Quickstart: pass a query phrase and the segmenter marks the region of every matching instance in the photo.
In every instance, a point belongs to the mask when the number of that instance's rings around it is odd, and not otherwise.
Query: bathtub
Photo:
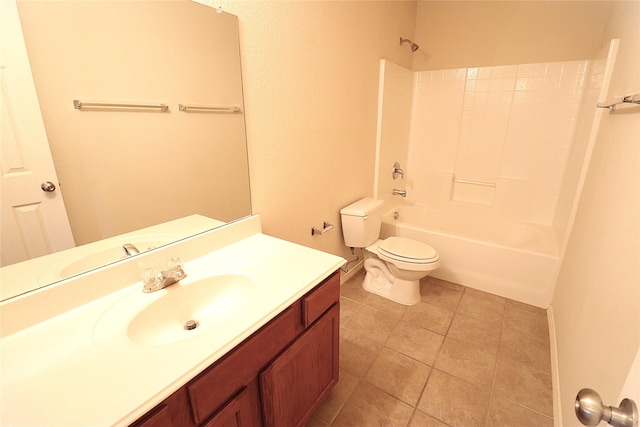
[[[550,227],[516,222],[501,221],[469,211],[445,212],[414,206],[398,206],[383,215],[381,237],[399,236],[426,242],[439,253],[441,265],[431,276],[547,309],[550,304],[559,268],[559,259],[554,230]]]

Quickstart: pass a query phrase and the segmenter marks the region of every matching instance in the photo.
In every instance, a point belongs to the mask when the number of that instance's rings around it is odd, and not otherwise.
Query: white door
[[[614,402],[604,402],[598,392],[591,389],[585,389],[581,390],[576,398],[576,415],[582,424],[591,426],[604,424],[603,421],[615,426],[621,426],[638,427],[640,420],[640,412],[638,412],[638,405],[640,394],[640,349],[636,354],[634,361],[629,371],[618,400]]]
[[[630,369],[625,383],[622,389],[618,402],[625,398],[634,400],[636,404],[640,404],[640,347],[637,352],[633,363]]]
[[[15,0],[1,0],[0,5],[1,32],[0,65],[0,107],[1,111],[0,126],[0,142],[2,155],[0,191],[1,195],[1,226],[0,243],[1,265],[7,265],[75,246],[53,162],[40,110],[21,28]],[[41,184],[50,182],[49,191],[42,190]]]

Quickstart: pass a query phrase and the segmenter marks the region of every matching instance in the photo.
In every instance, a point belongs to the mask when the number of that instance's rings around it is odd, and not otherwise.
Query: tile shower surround
[[[408,176],[414,184],[409,195],[417,205],[434,206],[451,201],[470,203],[491,207],[498,215],[538,224],[553,225],[573,140],[580,105],[589,77],[589,61],[568,61],[562,62],[440,70],[415,72],[412,119],[408,150]],[[464,184],[451,185],[451,175],[468,180],[496,183],[496,188]],[[443,194],[447,199],[438,199]]]
[[[541,309],[431,277],[424,278],[421,285],[422,301],[409,307],[394,303],[363,290],[361,286],[364,275],[363,269],[341,287],[340,381],[306,426],[310,427],[327,426],[418,426],[422,427],[443,426],[486,427],[493,426],[553,426],[550,350],[546,312]]]

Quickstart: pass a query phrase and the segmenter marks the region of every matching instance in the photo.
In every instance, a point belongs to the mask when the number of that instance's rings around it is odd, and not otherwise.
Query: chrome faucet
[[[393,189],[393,195],[399,195],[403,197],[406,197],[407,193],[406,194],[406,190]]]
[[[127,243],[122,246],[122,247],[127,257],[128,256],[138,255],[140,252],[134,245],[130,243]]]
[[[172,257],[166,270],[158,272],[157,270],[152,269],[148,269],[143,272],[141,276],[143,283],[143,292],[147,293],[156,291],[177,283],[187,275],[183,268],[185,266],[179,257]]]

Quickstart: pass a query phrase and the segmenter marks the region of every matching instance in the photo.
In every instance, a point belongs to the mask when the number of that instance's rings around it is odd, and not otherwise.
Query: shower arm
[[[418,45],[409,39],[405,39],[401,37],[400,38],[400,45],[402,45],[404,43],[409,43],[410,45],[411,51],[414,52],[418,50],[419,49],[419,45]]]

